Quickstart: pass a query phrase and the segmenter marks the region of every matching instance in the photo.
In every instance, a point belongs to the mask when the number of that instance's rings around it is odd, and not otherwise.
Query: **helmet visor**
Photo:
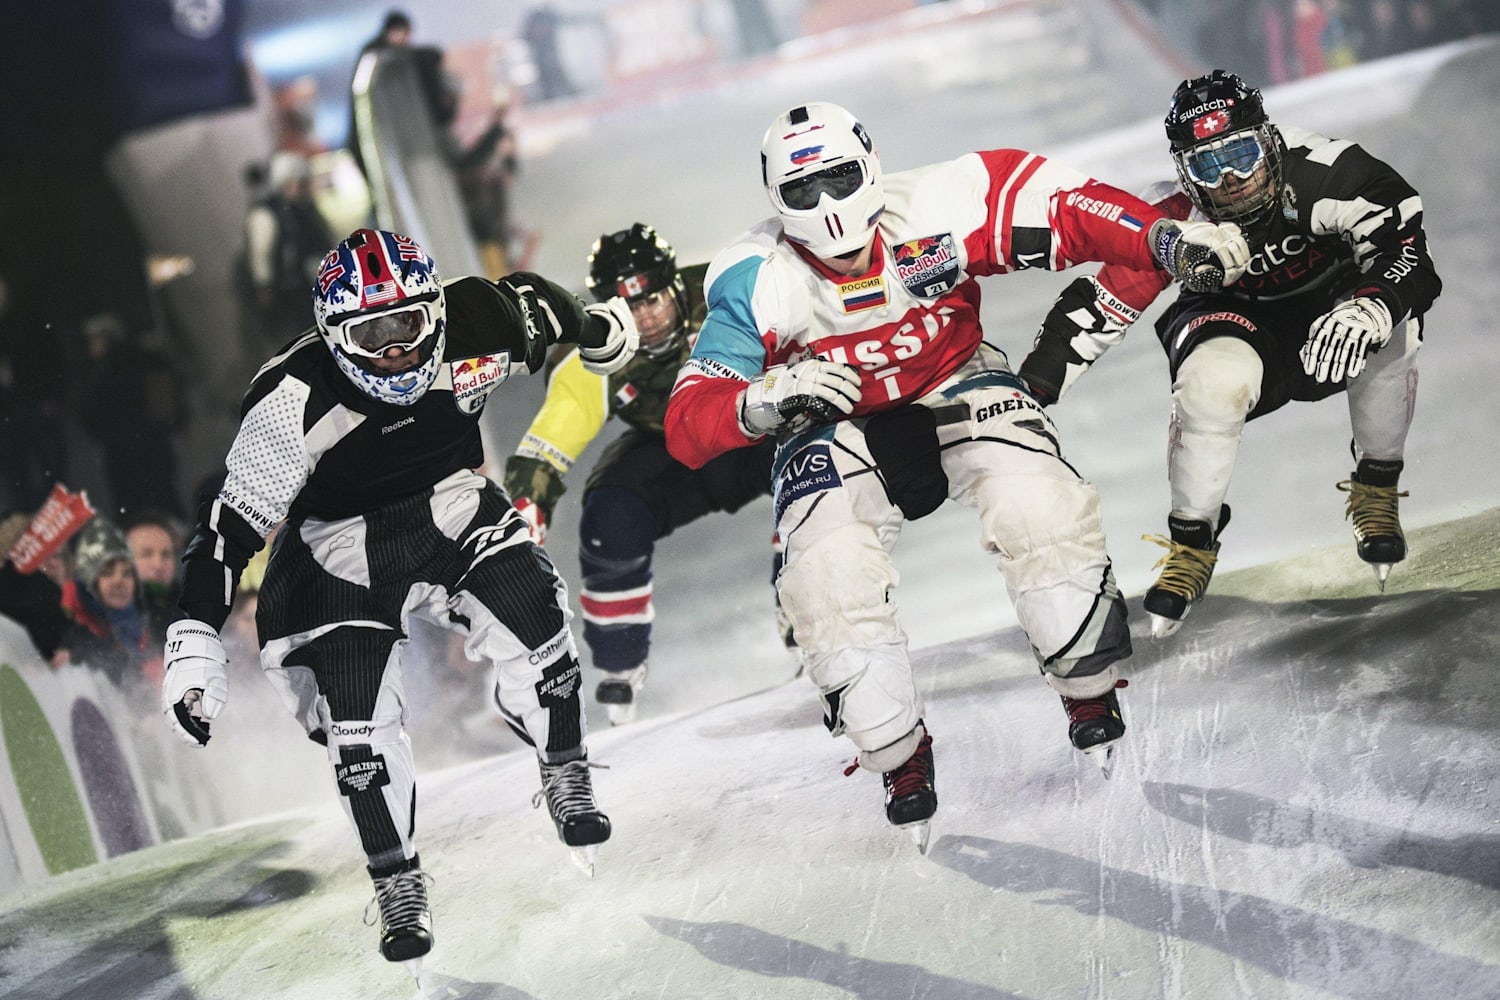
[[[1249,179],[1266,156],[1265,148],[1256,133],[1247,132],[1206,145],[1195,147],[1181,154],[1181,160],[1191,180],[1204,188],[1215,188],[1224,182],[1226,175],[1233,174],[1242,180]]]
[[[334,326],[341,346],[348,353],[377,359],[393,347],[407,352],[418,345],[436,328],[435,303],[428,301],[418,301],[395,310],[373,315],[356,315]]]
[[[803,211],[816,207],[823,193],[827,193],[836,201],[845,199],[858,191],[864,182],[863,164],[858,160],[850,160],[811,174],[804,175],[782,183],[778,188],[783,202],[790,210]]]

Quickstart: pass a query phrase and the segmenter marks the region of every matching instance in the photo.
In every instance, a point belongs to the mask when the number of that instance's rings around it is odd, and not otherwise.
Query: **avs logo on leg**
[[[807,496],[842,486],[842,479],[836,467],[830,446],[826,441],[817,441],[798,451],[786,460],[776,475],[774,513],[777,524],[790,504]]]

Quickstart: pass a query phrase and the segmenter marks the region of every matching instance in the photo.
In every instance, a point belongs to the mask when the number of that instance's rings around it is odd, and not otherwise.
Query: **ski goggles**
[[[1266,154],[1261,139],[1253,133],[1244,133],[1207,146],[1194,148],[1181,154],[1182,163],[1192,181],[1205,188],[1215,188],[1223,183],[1227,174],[1231,174],[1243,180],[1250,178]]]
[[[823,193],[827,193],[835,200],[842,200],[856,193],[864,182],[864,170],[860,160],[851,160],[782,183],[779,187],[781,199],[790,210],[805,211],[816,207]]]
[[[438,302],[434,300],[414,301],[399,308],[374,315],[356,314],[338,322],[329,322],[327,326],[346,353],[372,358],[379,358],[392,348],[407,351],[414,349],[438,326]]]

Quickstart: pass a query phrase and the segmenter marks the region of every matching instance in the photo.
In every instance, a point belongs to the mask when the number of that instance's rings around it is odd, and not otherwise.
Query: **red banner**
[[[95,512],[89,503],[85,492],[70,493],[62,484],[58,483],[26,529],[10,550],[7,557],[21,574],[31,574],[49,557],[59,549],[93,517]]]

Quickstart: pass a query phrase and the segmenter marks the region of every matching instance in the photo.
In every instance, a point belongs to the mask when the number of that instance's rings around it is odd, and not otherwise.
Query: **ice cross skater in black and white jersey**
[[[431,915],[415,842],[415,778],[403,679],[408,615],[418,615],[464,635],[467,655],[493,663],[495,699],[506,721],[539,755],[543,795],[561,838],[590,864],[611,826],[594,801],[589,772],[579,668],[564,583],[503,492],[475,471],[484,461],[478,422],[486,399],[510,374],[539,371],[550,345],[575,342],[585,363],[607,375],[630,361],[638,335],[622,299],[588,305],[539,275],[517,272],[493,282],[474,276],[441,283],[435,263],[415,241],[395,233],[360,228],[324,258],[312,296],[316,324],[261,367],[243,400],[239,430],[226,458],[227,475],[217,496],[204,501],[186,555],[180,619],[167,632],[162,708],[174,731],[192,747],[204,746],[228,699],[227,659],[219,638],[242,569],[283,518],[260,593],[257,627],[263,671],[312,739],[325,746],[341,798],[367,857],[381,916],[380,952],[390,961],[416,961],[433,947]]]
[[[1173,635],[1209,585],[1229,511],[1226,499],[1245,424],[1293,401],[1314,401],[1346,393],[1354,471],[1336,487],[1346,493],[1359,558],[1370,565],[1382,590],[1392,565],[1405,559],[1406,544],[1399,517],[1399,482],[1415,400],[1424,317],[1443,287],[1427,247],[1421,196],[1396,170],[1353,142],[1270,122],[1259,91],[1228,71],[1215,70],[1177,86],[1164,123],[1178,182],[1162,184],[1144,197],[1172,215],[1239,225],[1250,248],[1250,263],[1237,282],[1205,292],[1184,288],[1155,324],[1173,377],[1167,468],[1171,497],[1167,537],[1147,536],[1168,550],[1143,601],[1156,637]],[[1060,293],[1019,373],[1043,405],[1054,402],[1115,342],[1167,284],[1160,274],[1105,265],[1097,277],[1079,278]]]

